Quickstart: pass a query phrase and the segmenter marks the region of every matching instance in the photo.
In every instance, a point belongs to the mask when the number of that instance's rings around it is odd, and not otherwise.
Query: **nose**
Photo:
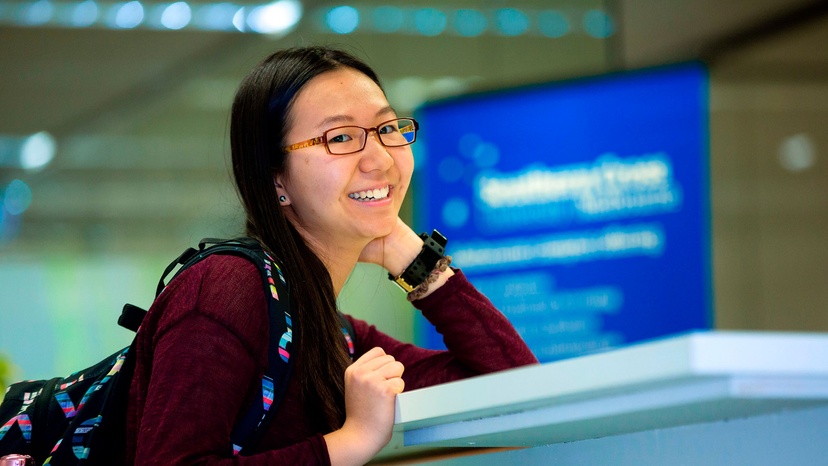
[[[360,169],[364,172],[369,172],[375,170],[384,171],[390,169],[394,164],[394,160],[391,154],[388,150],[389,148],[385,146],[380,142],[378,133],[375,130],[369,131],[368,139],[362,152],[359,165]]]

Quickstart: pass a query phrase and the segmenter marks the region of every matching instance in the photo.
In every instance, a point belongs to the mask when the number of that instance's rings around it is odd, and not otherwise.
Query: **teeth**
[[[357,200],[364,201],[383,199],[387,197],[390,190],[390,186],[384,186],[386,187],[371,190],[361,191],[357,193],[353,193],[349,194],[349,198]]]

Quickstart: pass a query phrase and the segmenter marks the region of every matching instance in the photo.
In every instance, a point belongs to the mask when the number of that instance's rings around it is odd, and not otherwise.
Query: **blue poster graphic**
[[[468,96],[427,104],[415,114],[423,127],[417,149],[417,226],[424,231],[436,228],[449,238],[448,251],[465,274],[511,321],[541,361],[562,359],[691,330],[711,327],[711,293],[708,170],[708,76],[702,64],[688,63]],[[442,347],[441,337],[431,330],[421,331],[418,343],[434,348]]]

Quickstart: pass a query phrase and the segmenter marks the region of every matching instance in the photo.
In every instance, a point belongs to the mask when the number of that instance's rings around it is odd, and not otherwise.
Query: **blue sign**
[[[566,358],[711,325],[711,295],[708,178],[708,77],[703,65],[692,63],[474,95],[428,104],[416,113],[423,131],[417,152],[418,224],[425,231],[435,227],[449,238],[448,252],[468,277],[510,320],[542,362]],[[436,348],[442,345],[440,336],[428,329],[419,335],[420,344]]]

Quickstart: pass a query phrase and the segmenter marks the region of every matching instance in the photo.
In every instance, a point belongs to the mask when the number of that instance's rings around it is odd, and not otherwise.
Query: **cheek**
[[[298,191],[307,204],[307,208],[317,209],[320,205],[327,205],[335,203],[341,192],[347,184],[347,178],[342,176],[342,170],[334,164],[321,164],[311,160],[304,160],[297,163],[292,178],[294,190]]]
[[[402,184],[408,186],[412,177],[414,165],[413,155],[409,149],[408,154],[404,154],[396,158],[395,163],[397,166],[400,173]]]
[[[286,167],[288,178],[295,185],[312,185],[315,183],[314,179],[323,177],[325,172],[324,167],[320,167],[318,161],[319,157],[314,154],[302,154],[302,157],[295,157],[290,160]],[[306,151],[310,153],[311,151]]]

